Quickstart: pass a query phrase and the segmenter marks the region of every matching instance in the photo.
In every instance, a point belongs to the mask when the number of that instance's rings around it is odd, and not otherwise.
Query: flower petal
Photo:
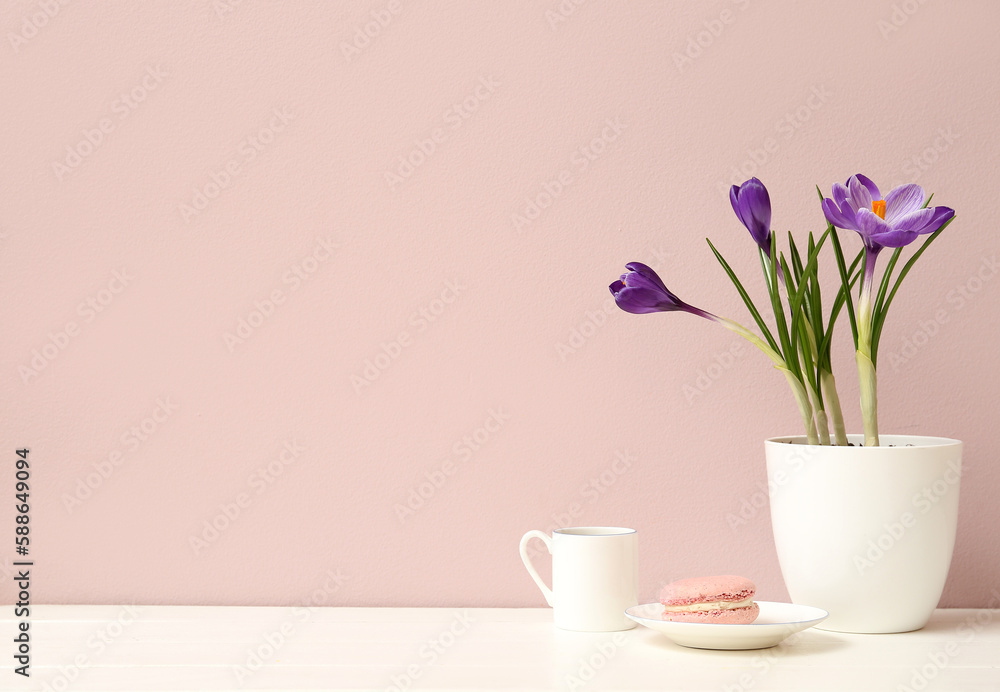
[[[848,182],[848,188],[852,207],[859,211],[863,209],[872,210],[872,197],[868,188],[859,180],[857,176],[852,176]]]
[[[934,219],[936,212],[936,208],[924,208],[912,211],[895,219],[889,224],[892,230],[897,230],[910,231],[916,233],[921,233],[928,232],[927,230]]]
[[[730,191],[730,199],[733,210],[742,222],[742,217],[740,213],[738,201],[739,191],[740,187],[736,185],[732,185]]]
[[[625,275],[623,282],[626,288],[638,288],[656,291],[663,293],[664,291],[654,279],[636,272],[632,272]]]
[[[945,223],[954,217],[955,213],[954,210],[948,207],[939,206],[931,208],[935,211],[935,215],[924,232],[927,233],[936,231]]]
[[[751,233],[754,223],[753,217],[745,203],[741,203],[738,198],[734,209],[739,220]]]
[[[881,200],[882,196],[876,184],[866,176],[859,173],[854,176],[868,191],[873,201],[874,200]]]
[[[744,182],[739,186],[732,186],[730,190],[730,201],[736,214],[740,221],[747,229],[756,243],[769,251],[770,241],[771,206],[767,189],[759,179],[752,177]]]
[[[922,187],[916,184],[905,184],[893,189],[885,198],[886,203],[885,218],[890,225],[894,225],[893,220],[920,209],[924,203],[925,197]]]
[[[911,243],[919,237],[918,234],[912,231],[900,229],[891,229],[887,231],[876,233],[871,236],[871,241],[881,246],[895,248],[903,247]]]
[[[849,206],[847,208],[851,215],[843,213],[842,209],[832,200],[828,198],[824,198],[822,202],[822,207],[825,215],[828,222],[839,228],[847,230],[858,230],[858,229],[853,217],[854,213]]]
[[[765,186],[756,178],[752,178],[741,186],[738,198],[741,219],[747,227],[756,242],[760,245],[769,240],[771,216],[771,206],[768,192]]]
[[[633,272],[651,281],[653,285],[667,293],[669,292],[664,283],[653,269],[643,263],[635,262],[626,263],[626,268],[631,272]],[[623,275],[622,280],[628,284],[627,275]]]
[[[657,291],[646,288],[626,287],[615,295],[615,301],[622,310],[635,314],[646,314],[654,312],[682,310],[682,307],[668,301],[663,301],[663,295]]]
[[[845,209],[845,205],[850,206],[853,212],[857,210],[856,206],[851,206],[849,202],[850,194],[848,189],[845,185],[838,183],[834,183],[832,191],[832,199],[841,209]]]
[[[865,241],[866,245],[871,246],[872,242],[881,245],[879,241],[875,240],[873,236],[886,233],[891,230],[889,226],[884,220],[879,217],[870,209],[859,209],[856,218],[858,228],[856,229]]]

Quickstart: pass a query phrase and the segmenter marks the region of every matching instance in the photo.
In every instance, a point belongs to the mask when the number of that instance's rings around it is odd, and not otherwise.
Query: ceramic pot
[[[863,435],[850,435],[851,446],[806,446],[803,436],[772,438],[765,442],[772,528],[783,578],[793,603],[825,608],[831,615],[819,628],[853,633],[886,633],[911,631],[924,627],[939,602],[950,565],[957,528],[962,442],[946,438],[882,434],[879,447],[862,447]]]

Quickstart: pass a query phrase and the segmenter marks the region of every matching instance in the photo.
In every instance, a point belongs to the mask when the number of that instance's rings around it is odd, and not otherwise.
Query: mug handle
[[[552,554],[552,540],[550,536],[538,530],[533,530],[526,533],[521,539],[519,549],[522,560],[527,570],[541,591],[548,605],[553,607],[553,592],[543,581],[533,566],[527,552],[527,545],[531,538],[539,538],[544,542],[550,555]]]

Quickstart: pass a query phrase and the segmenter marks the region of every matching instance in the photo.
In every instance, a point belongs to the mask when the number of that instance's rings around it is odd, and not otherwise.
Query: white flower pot
[[[915,436],[881,435],[879,447],[862,447],[863,435],[850,435],[854,447],[806,445],[803,437],[772,438],[765,442],[772,527],[782,574],[793,603],[821,607],[831,614],[819,627],[829,630],[862,633],[904,632],[923,628],[939,601],[950,565],[957,525],[962,443],[953,439]]]

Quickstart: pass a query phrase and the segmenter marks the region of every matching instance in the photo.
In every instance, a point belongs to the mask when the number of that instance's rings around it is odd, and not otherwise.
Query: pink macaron
[[[756,588],[753,582],[743,577],[730,575],[693,578],[676,581],[665,586],[660,594],[660,601],[664,606],[664,618],[669,621],[680,622],[726,624],[749,624],[755,621],[759,614],[759,607],[753,600]]]

